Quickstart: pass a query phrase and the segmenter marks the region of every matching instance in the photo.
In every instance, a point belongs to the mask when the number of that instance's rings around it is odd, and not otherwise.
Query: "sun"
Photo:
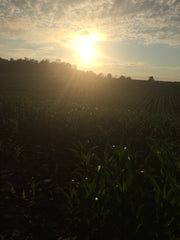
[[[95,57],[96,53],[96,52],[92,44],[88,42],[79,42],[78,40],[77,49],[78,50],[80,57],[81,55],[82,60],[91,60]]]
[[[89,62],[90,61],[94,59],[97,54],[97,53],[93,45],[93,42],[95,42],[99,40],[99,38],[92,35],[78,35],[75,37],[75,41],[73,41],[73,48],[74,48],[78,51],[79,55],[83,61]]]

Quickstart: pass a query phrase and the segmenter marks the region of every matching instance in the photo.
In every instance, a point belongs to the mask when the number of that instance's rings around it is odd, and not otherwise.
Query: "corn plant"
[[[23,189],[18,186],[15,187],[11,182],[8,182],[9,189],[11,196],[15,197],[17,200],[22,201],[22,200],[26,202],[27,204],[27,206],[31,207],[35,204],[37,192],[37,188],[40,184],[40,182],[35,181],[33,177],[30,186],[27,188],[23,188]]]
[[[9,190],[10,190],[10,194],[14,197],[16,196],[16,192],[14,186],[11,182],[8,182]]]
[[[29,189],[24,190],[23,188],[22,193],[22,199],[27,202],[30,207],[34,205],[35,203],[37,191],[37,188],[40,184],[40,182],[35,181],[35,180],[33,177],[29,188]]]
[[[20,163],[20,158],[22,154],[23,150],[23,146],[16,145],[14,148],[14,157],[16,162],[19,163]]]
[[[64,194],[66,201],[66,220],[72,236],[78,236],[78,239],[172,239],[176,239],[178,234],[180,211],[180,191],[178,175],[180,170],[177,166],[178,158],[176,154],[170,154],[170,149],[158,145],[159,152],[157,146],[153,146],[144,162],[139,163],[136,155],[131,153],[127,147],[114,147],[111,152],[105,151],[103,159],[89,154],[91,152],[80,154],[82,161],[73,179],[72,179],[68,189],[64,189]]]

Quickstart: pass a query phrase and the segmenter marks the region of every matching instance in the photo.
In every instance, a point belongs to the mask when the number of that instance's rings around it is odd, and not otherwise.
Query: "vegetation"
[[[180,239],[180,218],[180,83],[129,80],[123,76],[114,79],[110,74],[106,77],[101,74],[97,75],[92,72],[84,72],[64,63],[45,63],[45,69],[40,63],[25,59],[18,62],[19,68],[14,67],[14,60],[0,60],[0,134],[1,184],[0,188],[2,212],[2,220],[0,235],[1,239],[59,239],[66,237],[81,239]],[[21,65],[25,63],[30,65],[26,68]],[[8,65],[2,67],[4,61]],[[31,71],[33,64],[35,70]]]
[[[155,81],[153,76],[150,76],[149,79],[149,81]]]

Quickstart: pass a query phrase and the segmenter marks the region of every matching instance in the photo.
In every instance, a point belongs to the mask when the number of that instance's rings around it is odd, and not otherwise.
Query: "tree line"
[[[76,66],[69,63],[63,62],[59,59],[55,61],[51,62],[47,59],[43,59],[40,61],[34,59],[30,59],[26,57],[23,59],[16,59],[10,58],[9,60],[7,59],[0,58],[0,72],[2,73],[4,72],[21,73],[48,74],[67,77],[77,76],[78,78],[82,78],[86,77],[86,79],[108,79],[108,80],[112,79],[127,80],[131,80],[131,77],[126,77],[122,75],[119,77],[114,78],[111,73],[105,74],[101,73],[97,74],[92,71],[86,71],[78,70]]]

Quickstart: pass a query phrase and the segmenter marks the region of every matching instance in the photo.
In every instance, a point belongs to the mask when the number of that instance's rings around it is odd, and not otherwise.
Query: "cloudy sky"
[[[46,59],[53,61],[57,59],[77,65],[78,69],[92,70],[97,73],[111,73],[115,76],[125,75],[140,79],[146,79],[151,75],[160,80],[165,80],[180,81],[180,0],[0,0],[0,57],[5,58],[22,58],[27,57],[39,60]]]

